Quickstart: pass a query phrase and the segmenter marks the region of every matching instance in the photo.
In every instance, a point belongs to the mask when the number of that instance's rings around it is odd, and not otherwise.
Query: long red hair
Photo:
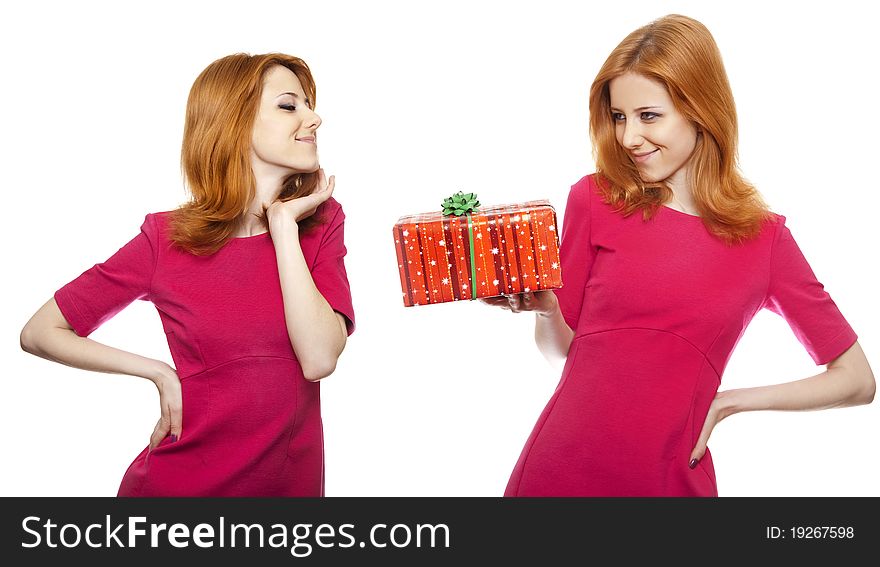
[[[195,254],[204,255],[216,252],[232,235],[238,223],[247,213],[248,207],[255,196],[255,181],[250,162],[251,134],[260,101],[264,76],[275,65],[282,65],[295,73],[313,106],[316,99],[315,85],[311,72],[303,59],[279,53],[253,55],[238,53],[218,59],[205,68],[192,85],[187,102],[181,157],[181,168],[192,199],[171,213],[169,238],[176,245]],[[315,173],[293,173],[284,182],[279,198],[287,200],[310,194],[316,186],[319,174]],[[306,230],[322,221],[313,215],[299,223],[300,230]]]
[[[770,213],[756,188],[743,177],[738,168],[738,130],[735,103],[718,47],[708,29],[698,21],[681,15],[668,15],[632,32],[613,50],[599,71],[591,87],[589,104],[591,137],[599,184],[606,200],[626,216],[640,210],[646,220],[654,215],[658,207],[673,196],[666,182],[644,183],[625,150],[616,140],[610,105],[609,82],[626,73],[636,73],[664,84],[677,110],[702,131],[691,159],[691,188],[696,207],[706,226],[713,234],[732,244],[757,236]]]

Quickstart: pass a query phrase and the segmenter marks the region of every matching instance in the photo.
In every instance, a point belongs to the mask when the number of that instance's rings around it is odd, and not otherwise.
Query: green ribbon
[[[471,268],[471,288],[472,300],[476,300],[477,296],[475,254],[475,248],[473,230],[473,221],[470,213],[478,208],[480,204],[475,193],[471,193],[465,194],[460,191],[445,199],[442,204],[444,216],[466,216],[468,225],[469,241],[470,248],[469,253]]]

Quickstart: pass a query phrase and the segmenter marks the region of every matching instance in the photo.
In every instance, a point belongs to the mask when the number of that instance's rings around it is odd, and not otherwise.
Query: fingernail
[[[697,465],[698,463],[698,459],[694,458],[693,457],[689,463],[689,467],[690,469],[694,469]]]
[[[177,441],[177,435],[175,434],[171,434],[171,441],[172,443]]]

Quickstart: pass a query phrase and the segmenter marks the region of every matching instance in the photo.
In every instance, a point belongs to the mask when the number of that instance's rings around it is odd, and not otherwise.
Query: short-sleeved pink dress
[[[139,234],[105,262],[94,266],[56,292],[54,297],[63,315],[79,336],[85,337],[135,299],[150,300],[158,310],[183,391],[182,437],[173,443],[168,436],[150,453],[146,448],[134,459],[121,481],[118,496],[322,496],[324,463],[319,383],[306,381],[288,336],[274,244],[269,233],[231,239],[213,255],[196,256],[171,245],[167,233],[169,213],[148,214]],[[301,247],[316,287],[332,308],[346,317],[349,335],[354,330],[354,315],[344,261],[343,210],[332,197],[316,211],[326,222],[300,236]]]
[[[718,496],[711,454],[708,450],[694,470],[688,463],[731,353],[754,315],[763,307],[783,316],[817,365],[827,363],[848,349],[858,338],[813,273],[780,214],[767,221],[759,237],[731,247],[707,231],[700,218],[662,206],[648,222],[638,213],[624,217],[602,201],[594,176],[585,177],[572,187],[564,216],[561,249],[564,287],[556,291],[564,320],[575,332],[561,379],[527,441],[509,481],[505,496]]]

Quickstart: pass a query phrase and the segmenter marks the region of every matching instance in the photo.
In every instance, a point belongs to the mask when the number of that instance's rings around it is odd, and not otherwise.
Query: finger
[[[508,296],[508,301],[510,308],[514,313],[518,313],[521,309],[522,306],[520,296],[515,294]]]
[[[169,426],[169,431],[171,439],[171,442],[176,442],[181,438],[182,432],[182,405],[179,399],[176,399],[168,404],[168,412],[170,421]]]
[[[328,186],[328,190],[332,195],[332,193],[335,188],[335,175],[331,175],[329,178]]]
[[[488,297],[486,298],[480,298],[478,299],[480,302],[490,306],[508,306],[508,301],[506,297]]]
[[[323,192],[328,190],[332,192],[335,185],[335,176],[331,175],[328,180],[326,173],[323,168],[319,168],[318,173],[318,183],[315,189],[315,193]]]
[[[151,451],[157,447],[165,437],[167,435],[169,428],[169,421],[163,416],[158,421],[151,436],[150,441],[149,450]]]
[[[326,185],[320,185],[315,192],[306,197],[307,198],[311,199],[311,204],[316,207],[328,199],[329,199],[333,192],[335,185],[335,178],[331,175],[331,181]]]
[[[688,464],[691,469],[695,468],[705,454],[709,438],[713,429],[715,424],[715,420],[712,413],[710,412],[704,424],[697,442],[690,455]]]

